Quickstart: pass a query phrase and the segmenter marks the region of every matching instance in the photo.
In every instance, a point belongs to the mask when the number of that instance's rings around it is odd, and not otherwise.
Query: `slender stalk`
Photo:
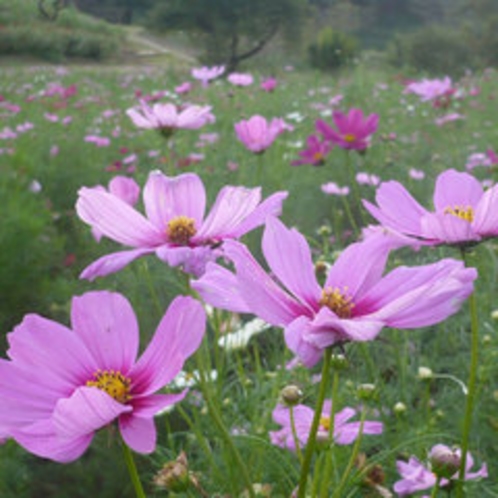
[[[355,169],[353,165],[351,160],[351,156],[352,152],[350,151],[346,151],[346,158],[348,173],[350,178],[350,182],[353,195],[359,213],[362,224],[364,224],[363,209],[361,200],[361,196],[358,183],[355,176]]]
[[[304,498],[306,494],[306,485],[313,455],[315,449],[316,437],[322,412],[327,386],[329,381],[330,373],[331,355],[332,353],[331,348],[327,348],[324,352],[322,371],[322,376],[319,391],[318,398],[305,452],[304,459],[301,469],[301,473],[299,482],[297,498]]]
[[[294,407],[290,405],[289,409],[291,426],[292,434],[296,451],[297,456],[301,465],[303,464],[303,457],[300,445],[300,442],[297,433],[296,429],[294,411]]]
[[[474,289],[474,291],[469,298],[469,309],[471,320],[471,351],[469,379],[467,385],[468,390],[461,446],[461,462],[457,487],[457,498],[463,498],[465,495],[463,487],[465,475],[467,457],[472,420],[474,404],[476,392],[477,374],[479,351],[479,337],[477,307],[477,302]],[[465,250],[462,249],[462,257],[467,267]]]
[[[432,490],[431,494],[431,498],[436,498],[437,496],[440,485],[441,477],[437,477],[436,483],[435,484]]]
[[[341,498],[343,489],[348,480],[350,474],[356,461],[358,456],[363,434],[364,425],[366,417],[367,410],[363,409],[360,421],[360,425],[358,435],[354,445],[349,461],[340,481],[339,486],[335,490],[332,498]]]
[[[135,493],[137,498],[146,498],[146,496],[141,483],[132,453],[130,449],[124,441],[122,441],[123,454],[131,480],[135,489]]]

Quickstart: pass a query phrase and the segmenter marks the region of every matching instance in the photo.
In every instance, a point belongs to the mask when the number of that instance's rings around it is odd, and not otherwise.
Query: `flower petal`
[[[126,375],[134,363],[137,355],[139,342],[139,330],[135,314],[129,302],[121,294],[103,291],[88,292],[81,296],[72,298],[71,320],[73,329],[81,339],[94,358],[100,370],[116,370]]]
[[[424,238],[438,242],[453,244],[480,240],[480,236],[474,231],[472,224],[465,220],[451,214],[437,213],[430,213],[421,218],[421,233]]]
[[[139,453],[146,454],[152,453],[154,450],[156,445],[157,433],[153,418],[144,418],[135,416],[133,415],[124,415],[119,418],[119,428],[122,436],[126,444],[133,450]]]
[[[129,374],[133,380],[133,391],[143,394],[153,393],[173,379],[181,369],[186,359],[196,351],[200,344],[204,335],[206,323],[206,317],[205,312],[201,304],[193,298],[180,296],[172,302],[160,323],[149,345]]]
[[[272,271],[280,282],[295,296],[312,311],[317,310],[321,294],[321,289],[317,282],[310,249],[304,237],[296,230],[286,228],[284,224],[276,218],[270,217],[267,221],[262,243],[263,252]]]
[[[85,279],[91,281],[98,277],[103,277],[119,271],[136,259],[147,254],[154,252],[154,249],[150,248],[144,248],[118,252],[103,256],[95,261],[84,269],[80,275],[80,279]]]
[[[483,195],[476,207],[475,212],[474,220],[472,225],[475,232],[484,237],[494,237],[498,236],[498,186],[494,186],[486,191]]]
[[[109,394],[95,387],[82,386],[75,390],[73,394],[68,398],[60,399],[56,405],[52,417],[55,431],[58,437],[62,439],[73,439],[92,434],[97,430],[107,425],[124,413],[132,411],[132,406],[120,403],[112,398]]]
[[[483,194],[483,188],[479,181],[474,177],[467,173],[449,169],[440,174],[436,180],[434,195],[434,204],[436,211],[443,211],[448,207],[452,208],[457,207],[464,208],[471,207],[475,207],[478,203]]]
[[[99,189],[83,188],[78,191],[79,196],[76,206],[77,215],[86,223],[95,228],[102,234],[122,244],[133,247],[154,247],[165,242],[165,234],[159,230],[125,201],[114,195]]]
[[[191,173],[182,174],[175,177],[168,177],[158,170],[150,172],[143,194],[145,208],[147,216],[152,223],[162,234],[166,234],[167,225],[170,220],[176,217],[185,216],[194,219],[196,228],[199,229],[202,224],[205,209],[206,197],[204,186],[198,175]]]

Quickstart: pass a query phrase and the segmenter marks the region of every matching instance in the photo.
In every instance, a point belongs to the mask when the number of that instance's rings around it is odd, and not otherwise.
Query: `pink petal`
[[[139,342],[139,333],[138,324],[133,310],[130,304],[121,294],[104,291],[94,291],[72,299],[71,318],[73,329],[79,336],[94,358],[100,370],[116,370],[126,375],[134,363],[137,355]]]
[[[450,243],[451,244],[472,241],[476,241],[480,240],[480,236],[475,232],[471,223],[452,214],[445,214],[441,213],[430,213],[424,216],[421,220],[421,232],[423,237],[438,242]]]
[[[76,210],[81,219],[96,229],[102,234],[120,243],[133,247],[153,247],[165,242],[165,236],[145,218],[132,207],[121,199],[107,192],[89,188],[81,188],[79,192],[79,198],[76,205]]]
[[[268,218],[263,237],[262,246],[265,257],[272,271],[280,282],[312,311],[317,310],[321,294],[321,289],[316,280],[315,271],[310,249],[304,237],[294,229],[287,229],[284,224],[276,218]]]
[[[301,362],[307,367],[311,367],[317,364],[321,359],[323,352],[322,348],[318,347],[308,339],[307,334],[311,326],[309,317],[302,316],[297,318],[285,327],[284,334],[286,344],[289,349],[298,356]]]
[[[457,206],[463,208],[476,206],[483,194],[483,188],[479,181],[471,175],[464,172],[460,172],[450,169],[440,174],[436,181],[434,196],[434,204],[436,211],[443,211],[448,207],[453,208]]]
[[[197,240],[220,240],[225,237],[229,237],[252,211],[256,208],[260,201],[261,195],[261,188],[250,189],[242,187],[237,187],[227,186],[222,188],[210,212],[199,231],[193,239],[193,243]]]
[[[152,395],[141,398],[136,398],[132,399],[131,403],[133,407],[133,415],[142,418],[151,418],[157,415],[166,408],[183,400],[189,391],[185,389],[183,392],[176,394],[162,394]]]
[[[200,344],[204,335],[206,323],[205,311],[200,303],[192,298],[180,296],[172,302],[160,323],[150,343],[130,373],[133,380],[133,390],[145,394],[153,393],[171,381],[181,369],[186,359],[196,351]]]
[[[89,434],[73,439],[61,439],[56,435],[53,422],[49,419],[40,421],[16,431],[11,434],[14,439],[29,452],[37,456],[50,459],[60,463],[69,463],[79,458],[86,450],[90,444],[94,434]]]
[[[194,219],[197,230],[200,228],[204,216],[206,197],[204,186],[201,180],[196,174],[190,173],[183,174],[175,177],[168,177],[159,171],[152,171],[144,188],[144,203],[147,216],[151,222],[162,234],[166,233],[167,225],[170,220],[179,216],[185,216]]]
[[[474,220],[472,225],[475,231],[484,237],[493,237],[498,236],[498,186],[494,186],[486,191],[476,206]]]
[[[92,435],[97,430],[107,425],[124,413],[132,411],[132,406],[120,403],[112,398],[109,394],[95,387],[88,387],[84,386],[77,388],[70,397],[62,399],[56,404],[52,418],[54,426],[57,436],[62,439],[74,439],[88,435]]]
[[[152,453],[155,450],[157,435],[155,424],[153,418],[143,418],[132,415],[127,416],[125,415],[120,417],[119,422],[119,428],[122,436],[126,444],[133,450],[139,453],[146,454]]]
[[[86,279],[92,281],[98,277],[103,277],[119,271],[136,259],[147,254],[154,252],[154,248],[146,248],[142,249],[138,249],[113,253],[100,258],[85,268],[80,275],[80,279]]]

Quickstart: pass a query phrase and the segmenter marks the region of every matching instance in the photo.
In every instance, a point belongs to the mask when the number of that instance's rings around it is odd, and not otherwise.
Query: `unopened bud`
[[[460,452],[458,449],[452,449],[444,445],[436,445],[431,450],[429,454],[429,458],[431,465],[431,470],[436,476],[447,479],[451,478],[459,469],[461,461]]]
[[[166,463],[159,472],[155,475],[154,480],[155,485],[172,492],[181,492],[185,491],[190,487],[191,481],[189,474],[186,454],[182,452],[177,459]]]
[[[298,386],[294,385],[288,385],[282,389],[280,393],[280,397],[283,403],[288,407],[295,406],[300,403],[303,397],[303,392]]]
[[[417,377],[421,380],[429,380],[433,378],[433,372],[430,368],[421,366],[423,367],[419,367]]]
[[[340,354],[332,354],[331,357],[331,367],[337,370],[343,370],[347,368],[348,366],[348,361],[345,355],[338,353]]]
[[[357,387],[357,394],[360,399],[365,401],[373,399],[376,393],[376,387],[374,384],[368,383],[364,383],[366,384],[362,384]]]
[[[393,410],[396,414],[401,415],[405,413],[407,409],[406,405],[402,402],[398,402],[394,405]]]

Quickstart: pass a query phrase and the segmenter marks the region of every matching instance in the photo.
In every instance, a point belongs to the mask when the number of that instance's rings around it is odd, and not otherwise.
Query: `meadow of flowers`
[[[494,181],[498,159],[498,131],[494,109],[498,91],[498,74],[492,69],[457,80],[395,75],[360,66],[335,78],[283,68],[275,74],[223,73],[223,67],[162,70],[153,67],[109,69],[38,67],[5,70],[0,85],[0,188],[3,204],[1,247],[0,495],[6,497],[161,496],[242,497],[498,497],[497,463],[497,284],[498,188]]]

